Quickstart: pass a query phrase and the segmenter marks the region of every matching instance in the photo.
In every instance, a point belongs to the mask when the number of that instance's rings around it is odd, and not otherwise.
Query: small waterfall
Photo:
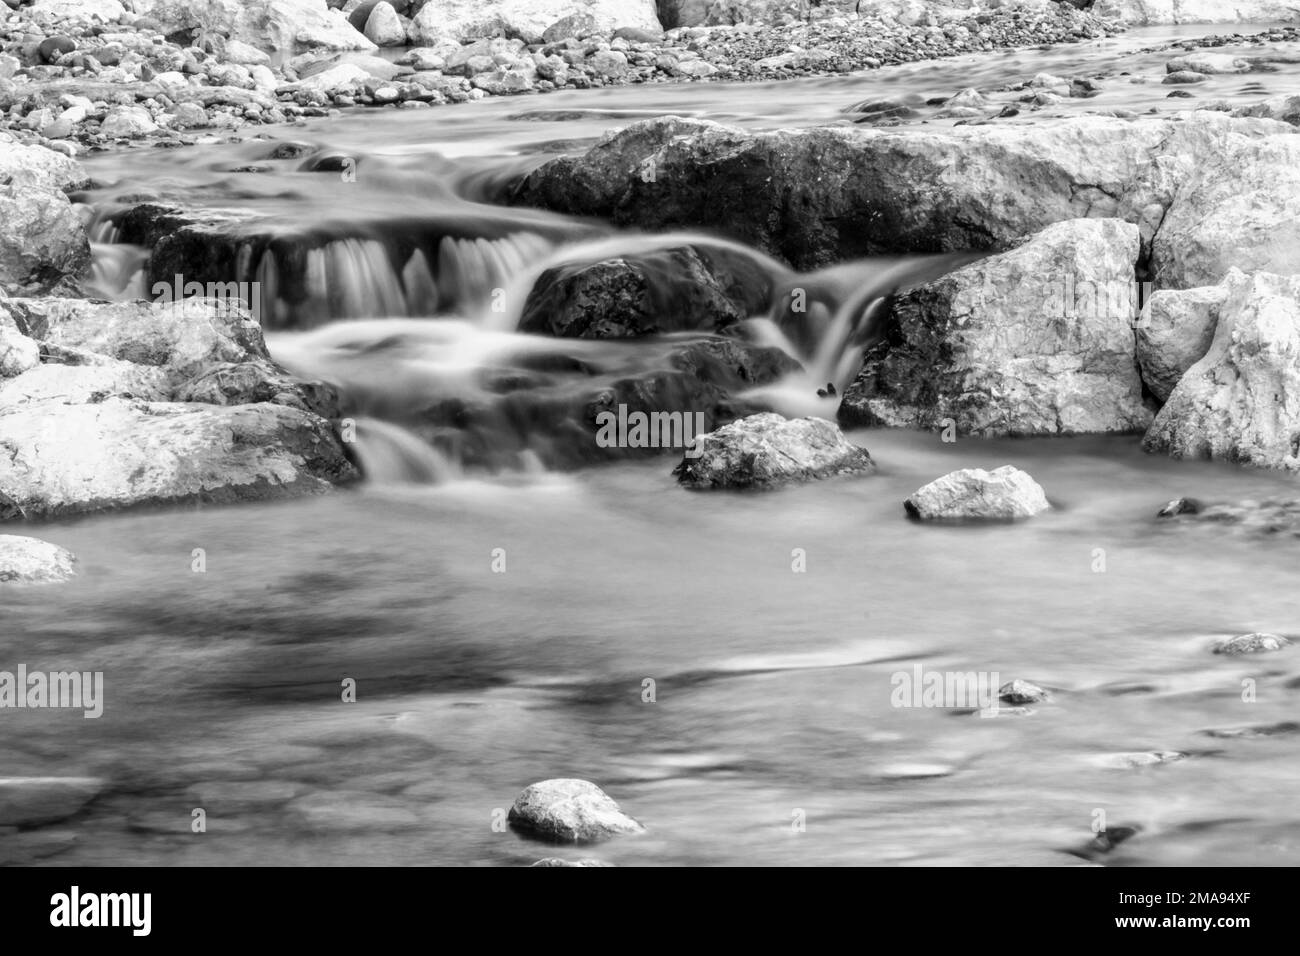
[[[459,477],[459,469],[441,453],[412,432],[398,425],[375,418],[362,417],[354,419],[356,432],[354,448],[357,460],[367,480],[377,484],[442,484]]]

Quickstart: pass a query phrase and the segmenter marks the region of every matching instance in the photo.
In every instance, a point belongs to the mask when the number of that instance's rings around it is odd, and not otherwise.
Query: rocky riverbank
[[[642,83],[771,79],[844,73],[905,62],[1018,46],[1070,42],[1113,34],[1119,26],[1067,4],[1039,2],[986,10],[937,7],[919,12],[907,3],[869,8],[874,12],[776,24],[758,22],[661,30],[653,14],[630,2],[605,19],[570,13],[540,27],[541,19],[464,23],[434,16],[434,6],[348,3],[341,11],[328,11],[321,0],[260,0],[254,4],[211,4],[201,15],[172,0],[138,0],[131,9],[116,0],[34,0],[10,10],[0,23],[0,126],[22,143],[38,143],[68,154],[132,140],[182,143],[247,127],[283,123],[357,105],[414,109],[493,96]]]

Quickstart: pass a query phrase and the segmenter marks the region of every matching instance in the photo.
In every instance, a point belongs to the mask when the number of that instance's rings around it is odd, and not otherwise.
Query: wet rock
[[[1096,861],[1104,858],[1122,844],[1143,831],[1141,826],[1112,826],[1098,833],[1091,839],[1080,847],[1064,851],[1078,857],[1091,861]]]
[[[1206,736],[1218,739],[1252,739],[1265,737],[1284,736],[1300,733],[1300,723],[1289,721],[1272,724],[1250,725],[1237,727],[1209,729],[1201,732]]]
[[[1189,71],[1181,71],[1179,72],[1171,73],[1164,77],[1162,83],[1168,85],[1183,85],[1196,84],[1205,82],[1208,78],[1205,74]]]
[[[1278,651],[1290,646],[1292,642],[1284,637],[1268,633],[1257,632],[1224,639],[1216,643],[1212,653],[1233,656]]]
[[[1187,370],[1204,357],[1214,339],[1220,309],[1227,295],[1227,286],[1220,285],[1186,290],[1160,290],[1155,292],[1143,307],[1136,329],[1136,355],[1143,382],[1157,399],[1165,402]]]
[[[62,582],[75,576],[75,556],[69,551],[51,543],[32,537],[9,535],[0,535],[0,583],[36,584]]]
[[[0,410],[0,519],[44,518],[146,505],[274,499],[321,493],[356,477],[328,421],[285,405],[260,404],[219,407],[188,404],[137,402],[111,397],[97,404],[71,405],[47,402]]]
[[[1182,117],[1136,121],[1102,116],[1078,117],[1036,126],[970,125],[943,129],[842,127],[756,132],[673,116],[642,122],[607,136],[581,156],[557,158],[530,173],[510,189],[509,202],[610,219],[648,230],[699,227],[721,230],[805,270],[849,258],[881,254],[1003,249],[1053,223],[1080,218],[1119,218],[1140,226],[1145,250],[1177,192],[1197,204],[1187,182],[1232,182],[1223,154],[1250,157],[1260,179],[1273,172],[1287,182],[1289,164],[1300,170],[1300,142],[1275,121],[1238,119],[1200,111]],[[1289,199],[1269,196],[1261,187],[1261,208],[1251,218],[1283,221]],[[1256,254],[1285,251],[1220,223],[1188,229],[1229,231]],[[1209,284],[1179,280],[1163,283],[1167,287]],[[1178,260],[1174,243],[1164,246],[1171,261]],[[1197,173],[1208,164],[1217,174]]]
[[[162,368],[182,379],[188,378],[215,364],[269,358],[259,325],[247,309],[220,300],[194,298],[177,301],[109,303],[56,297],[0,299],[0,316],[8,316],[21,332],[48,347],[71,349],[145,366]]]
[[[1027,473],[1010,466],[1003,466],[991,472],[979,468],[955,471],[923,486],[903,503],[909,517],[922,520],[951,519],[997,519],[1002,520],[1031,517],[1051,508],[1042,489]]]
[[[615,338],[687,330],[718,331],[763,310],[772,291],[772,279],[750,259],[719,249],[689,246],[553,268],[540,275],[524,304],[519,331],[580,338]]]
[[[528,835],[551,842],[582,843],[593,842],[619,835],[645,832],[645,827],[624,813],[615,801],[594,784],[578,779],[555,778],[542,781],[525,788],[517,798],[508,815],[508,821],[513,828]]]
[[[311,794],[300,798],[288,805],[289,812],[305,826],[323,832],[346,832],[395,831],[406,832],[421,825],[420,818],[405,801],[362,791],[338,790]]]
[[[837,416],[844,427],[878,426],[935,429],[952,425],[958,433],[986,436],[1129,432],[1144,430],[1151,421],[1136,366],[1132,324],[1135,305],[1134,270],[1139,252],[1139,228],[1115,219],[1085,219],[1055,224],[1008,252],[992,256],[901,294],[894,301],[881,341],[867,351],[861,371],[846,391]]]
[[[1014,706],[1043,702],[1050,698],[1049,693],[1037,685],[1025,680],[1017,679],[1003,685],[998,692],[1000,702],[1010,704]]]
[[[1300,278],[1279,276],[1261,272],[1250,275],[1234,269],[1223,283],[1227,293],[1220,308],[1216,334],[1207,354],[1183,375],[1144,437],[1144,449],[1181,458],[1211,458],[1270,468],[1300,470],[1300,406],[1278,397],[1300,394],[1300,368],[1293,359],[1300,350]]]
[[[592,858],[585,858],[577,860],[569,860],[553,857],[549,857],[537,861],[530,866],[535,867],[610,867],[614,864]]]
[[[1189,514],[1195,515],[1202,510],[1200,502],[1193,498],[1181,498],[1170,501],[1157,512],[1157,517],[1166,518]]]
[[[59,821],[73,816],[103,790],[104,782],[98,778],[80,777],[0,777],[0,826],[37,826]]]
[[[1239,108],[1233,111],[1233,116],[1266,118],[1285,122],[1293,126],[1300,126],[1300,95],[1281,95],[1266,99],[1262,102]]]
[[[1206,51],[1199,51],[1167,62],[1166,71],[1170,74],[1187,71],[1203,74],[1226,74],[1251,72],[1252,64],[1246,59],[1225,54]]]
[[[849,443],[835,424],[813,417],[790,420],[771,412],[748,416],[697,438],[695,448],[688,451],[673,473],[681,485],[694,489],[770,489],[788,484],[851,474],[874,473],[875,465],[866,449]]]
[[[1179,761],[1188,758],[1188,754],[1175,751],[1149,751],[1145,752],[1133,752],[1099,755],[1090,761],[1099,766],[1110,769],[1134,769]]]
[[[330,383],[301,380],[286,373],[268,360],[253,359],[237,363],[222,363],[209,367],[177,389],[174,400],[226,406],[267,402],[300,409],[330,419],[338,418],[341,412],[338,389]]]

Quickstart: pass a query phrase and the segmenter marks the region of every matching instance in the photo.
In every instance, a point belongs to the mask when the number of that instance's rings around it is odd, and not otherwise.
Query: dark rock
[[[677,331],[718,331],[763,310],[770,296],[773,282],[752,260],[704,247],[684,247],[550,269],[540,277],[527,299],[519,326],[520,331],[578,338],[616,338]]]
[[[57,61],[60,57],[77,49],[77,43],[69,37],[60,35],[47,38],[38,45],[38,53],[42,63],[51,64]]]

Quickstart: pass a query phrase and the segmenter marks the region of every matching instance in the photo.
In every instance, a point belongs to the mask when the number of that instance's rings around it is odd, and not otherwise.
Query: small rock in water
[[[876,466],[867,450],[850,443],[836,425],[823,419],[811,417],[789,420],[770,412],[749,416],[698,437],[673,472],[680,484],[693,489],[750,488],[768,489],[790,483],[827,478],[839,475],[874,472]]]
[[[593,842],[621,834],[645,832],[645,827],[624,813],[615,801],[594,784],[584,780],[569,778],[553,778],[533,784],[522,791],[508,814],[508,821],[515,829],[545,841],[578,843]]]
[[[1201,510],[1201,503],[1195,498],[1179,498],[1169,502],[1157,512],[1157,517],[1162,518],[1174,517],[1185,514],[1198,514]]]
[[[75,576],[75,556],[69,551],[51,543],[32,537],[9,535],[0,535],[0,583],[17,583],[22,584],[51,583],[65,581]]]
[[[1284,637],[1268,633],[1257,632],[1224,639],[1217,643],[1212,651],[1216,654],[1229,655],[1239,655],[1277,651],[1289,646],[1292,642]]]
[[[1100,755],[1090,760],[1098,766],[1113,769],[1129,769],[1150,766],[1182,760],[1188,757],[1186,753],[1174,751],[1150,751],[1146,752],[1132,752]]]
[[[1030,517],[1050,508],[1043,489],[1026,473],[1011,466],[1003,466],[991,472],[980,469],[968,469],[952,472],[922,487],[903,503],[909,517],[920,520],[949,519],[1010,519]]]
[[[549,857],[537,861],[530,866],[535,867],[611,867],[615,864],[592,858],[585,858],[577,860],[567,860],[553,857]]]
[[[817,396],[820,398],[836,397],[837,393],[833,383],[828,383],[825,387],[817,390]]]
[[[1195,84],[1205,82],[1208,78],[1205,74],[1189,71],[1180,71],[1166,75],[1162,82],[1167,85],[1174,84]]]
[[[1142,828],[1138,826],[1117,826],[1108,828],[1097,834],[1081,847],[1067,850],[1070,854],[1090,861],[1103,857],[1108,854],[1121,844],[1141,832]]]
[[[1276,724],[1266,725],[1251,725],[1239,727],[1223,728],[1215,728],[1203,731],[1204,735],[1221,739],[1244,739],[1294,734],[1300,731],[1300,723],[1294,722],[1281,722]]]
[[[1003,685],[998,691],[999,701],[1014,705],[1021,705],[1046,701],[1050,696],[1046,690],[1028,681],[1017,679]]]

